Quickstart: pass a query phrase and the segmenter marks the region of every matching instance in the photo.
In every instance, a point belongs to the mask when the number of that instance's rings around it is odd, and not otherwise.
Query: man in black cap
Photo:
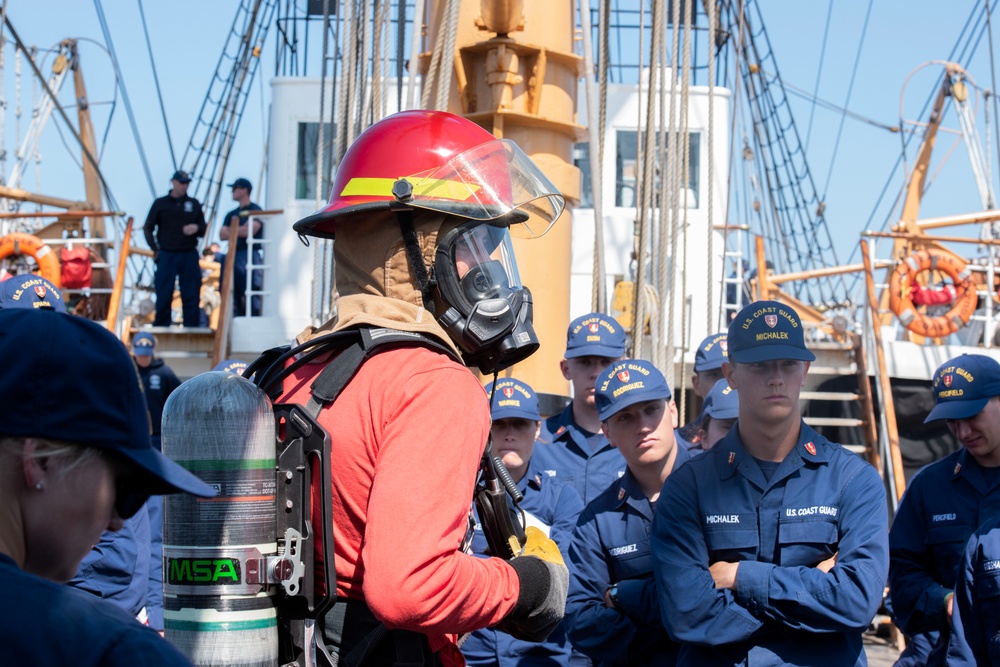
[[[156,298],[156,310],[153,326],[168,326],[172,323],[171,308],[175,281],[179,278],[184,326],[195,327],[200,325],[199,301],[201,282],[201,273],[197,248],[198,238],[205,236],[207,226],[201,205],[197,200],[186,195],[191,178],[187,172],[179,170],[172,175],[170,193],[155,200],[148,214],[143,229],[146,241],[153,253],[156,264],[154,283]]]
[[[246,297],[247,269],[249,257],[247,237],[251,235],[256,240],[262,239],[262,221],[255,217],[252,222],[252,233],[247,212],[263,210],[259,205],[251,201],[250,196],[252,185],[248,179],[240,177],[230,184],[233,199],[240,205],[226,214],[219,232],[221,241],[229,241],[229,251],[225,257],[235,254],[234,279],[234,314],[238,316],[246,316]],[[251,284],[253,290],[260,290],[262,286],[262,273],[260,269],[252,271]],[[260,316],[260,295],[253,295],[251,299],[251,315]],[[263,263],[260,246],[256,245],[253,252],[253,264],[258,265]],[[239,225],[235,241],[235,247],[230,235],[230,228],[233,218],[237,219]]]

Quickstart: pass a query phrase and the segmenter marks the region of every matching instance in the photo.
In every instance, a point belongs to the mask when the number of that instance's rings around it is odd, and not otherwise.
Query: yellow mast
[[[453,61],[450,86],[447,110],[473,120],[498,137],[514,140],[535,162],[567,198],[568,208],[544,238],[526,241],[514,240],[523,283],[533,291],[534,325],[542,346],[532,357],[506,372],[528,382],[539,392],[566,395],[569,387],[558,368],[565,346],[565,334],[569,321],[569,308],[572,237],[570,209],[580,202],[580,175],[572,160],[573,146],[583,137],[583,128],[576,123],[576,93],[583,59],[573,53],[574,15],[572,2],[524,2],[520,0],[463,0],[459,13],[454,54],[442,54]],[[432,18],[426,32],[427,45],[445,37],[447,0],[431,0],[427,16]]]

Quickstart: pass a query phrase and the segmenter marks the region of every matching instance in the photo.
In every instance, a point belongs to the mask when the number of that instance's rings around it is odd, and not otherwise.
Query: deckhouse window
[[[295,194],[296,199],[309,200],[316,200],[316,184],[317,154],[319,138],[319,122],[300,122],[297,126],[297,154],[296,161]],[[332,141],[334,137],[330,123],[324,123],[324,142]]]
[[[636,177],[640,166],[638,162],[638,146],[644,140],[638,131],[631,130],[617,130],[616,142],[615,206],[630,208],[638,206]],[[692,131],[689,135],[690,144],[688,178],[688,208],[698,208],[700,196],[699,180],[700,150],[700,133]],[[656,137],[657,153],[654,157],[653,166],[658,171],[653,185],[658,199],[660,185],[659,162],[659,136]]]

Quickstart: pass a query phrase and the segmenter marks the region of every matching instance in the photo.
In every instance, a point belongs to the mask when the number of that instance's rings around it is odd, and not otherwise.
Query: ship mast
[[[522,281],[533,290],[534,326],[541,344],[539,351],[507,373],[512,373],[541,392],[568,395],[568,385],[557,369],[565,346],[565,330],[569,317],[572,236],[571,211],[580,201],[580,173],[573,163],[573,146],[584,138],[584,128],[576,123],[577,85],[582,72],[582,58],[573,52],[574,2],[524,2],[520,0],[463,1],[455,13],[456,0],[430,0],[425,44],[437,45],[438,53],[428,52],[421,55],[425,80],[436,89],[425,92],[425,100],[447,99],[445,110],[465,116],[500,138],[512,139],[528,154],[567,199],[568,206],[552,229],[542,239],[514,240]],[[446,52],[450,31],[453,36],[454,52]],[[446,94],[439,88],[446,84]]]

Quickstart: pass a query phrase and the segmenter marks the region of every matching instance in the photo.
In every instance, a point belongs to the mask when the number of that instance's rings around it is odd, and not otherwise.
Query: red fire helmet
[[[513,235],[536,237],[546,233],[564,208],[564,198],[531,160],[511,140],[499,140],[475,123],[456,115],[439,111],[411,110],[392,115],[371,126],[356,139],[345,155],[337,172],[329,203],[324,209],[295,223],[293,230],[305,235],[334,238],[338,221],[349,215],[370,211],[411,208],[428,209],[475,220],[492,221],[500,219],[522,223],[512,226]],[[503,217],[516,210],[520,215]]]

